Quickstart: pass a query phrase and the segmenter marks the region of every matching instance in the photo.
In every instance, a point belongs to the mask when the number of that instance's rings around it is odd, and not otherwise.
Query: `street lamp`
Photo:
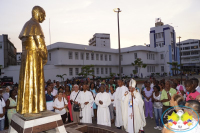
[[[118,21],[117,19],[118,23],[118,40],[119,54],[119,77],[121,80],[121,56],[120,43],[120,34],[119,21],[119,12],[121,12],[120,8],[116,8],[112,10],[115,12],[117,12],[117,17]]]
[[[180,67],[181,79],[180,83],[182,84],[182,72],[181,59],[181,52],[180,43],[180,39],[181,37],[179,35],[178,39],[179,37],[179,53],[180,63]]]

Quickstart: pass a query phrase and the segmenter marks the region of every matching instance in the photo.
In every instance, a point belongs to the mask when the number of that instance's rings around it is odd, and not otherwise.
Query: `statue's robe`
[[[27,22],[26,22],[19,36],[22,42],[22,49],[21,64],[19,80],[17,106],[17,112],[21,114],[32,113],[38,113],[41,111],[45,111],[46,109],[45,89],[45,85],[44,72],[43,68],[47,61],[47,56],[48,54],[44,39],[44,35],[41,27],[38,21],[33,18],[32,18]]]

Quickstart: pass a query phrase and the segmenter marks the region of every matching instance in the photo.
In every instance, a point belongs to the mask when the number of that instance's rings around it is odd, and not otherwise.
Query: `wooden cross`
[[[132,112],[131,115],[128,116],[132,118],[130,119],[132,119],[134,115],[133,114]]]

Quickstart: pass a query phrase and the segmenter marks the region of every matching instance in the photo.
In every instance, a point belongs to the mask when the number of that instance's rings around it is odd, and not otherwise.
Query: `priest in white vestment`
[[[109,93],[105,92],[104,93],[105,87],[106,86],[102,85],[101,86],[99,91],[101,92],[97,94],[95,99],[95,103],[98,105],[97,114],[97,124],[101,125],[110,126],[111,126],[110,114],[109,107],[108,107],[111,103],[111,101]]]
[[[144,114],[144,108],[143,110],[144,103],[142,99],[141,94],[135,89],[136,83],[136,81],[132,79],[131,80],[129,84],[129,91],[130,91],[126,96],[124,100],[124,109],[122,113],[123,113],[123,118],[124,126],[125,130],[129,133],[141,133],[143,132],[143,128],[146,124],[146,122]]]
[[[118,80],[118,85],[120,86],[116,89],[114,103],[113,105],[116,111],[116,115],[115,126],[119,128],[121,128],[121,126],[123,126],[122,112],[124,108],[124,106],[123,101],[125,97],[125,94],[128,93],[128,89],[125,85],[124,87],[122,80]]]
[[[79,95],[80,95],[79,98],[79,103],[81,104],[82,114],[83,118],[79,121],[82,123],[92,123],[92,112],[91,105],[94,101],[94,99],[92,93],[89,91],[87,91],[87,86],[85,83],[83,86],[83,91],[81,91]]]

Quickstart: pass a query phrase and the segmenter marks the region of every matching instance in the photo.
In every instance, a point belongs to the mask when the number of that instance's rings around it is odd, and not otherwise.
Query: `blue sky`
[[[200,39],[200,0],[36,0],[32,1],[24,0],[0,0],[0,12],[1,16],[0,23],[0,34],[8,34],[11,41],[17,47],[17,51],[21,51],[21,41],[17,38],[23,26],[31,17],[31,10],[36,5],[43,7],[46,12],[46,20],[41,25],[45,35],[46,45],[50,45],[49,32],[49,20],[50,18],[51,39],[51,43],[60,42],[67,42],[88,45],[88,40],[92,37],[94,33],[110,33],[111,37],[111,48],[118,48],[117,23],[117,14],[113,12],[113,9],[119,7],[122,11],[120,15],[121,48],[136,45],[143,45],[144,43],[149,44],[149,37],[150,27],[154,27],[155,23],[155,18],[161,18],[164,24],[169,24],[175,27],[176,35],[182,37],[181,40],[192,39]]]

